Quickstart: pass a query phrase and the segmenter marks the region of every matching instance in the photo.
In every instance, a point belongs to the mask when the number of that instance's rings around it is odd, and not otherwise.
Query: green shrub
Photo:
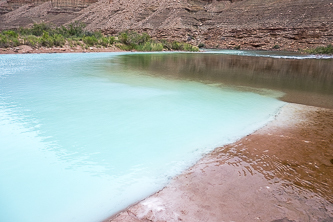
[[[193,45],[190,51],[195,52],[196,52],[200,51],[198,47],[194,46]]]
[[[176,41],[172,42],[172,43],[166,40],[161,40],[161,42],[158,42],[152,41],[150,36],[146,33],[139,34],[139,33],[132,31],[127,31],[119,33],[118,38],[120,43],[123,43],[115,45],[123,50],[130,50],[135,49],[138,51],[162,51],[164,48],[169,50],[173,49],[174,50],[198,51],[199,51],[199,48],[191,45],[187,43],[180,43]],[[112,44],[114,41],[114,39],[112,39]]]
[[[143,44],[138,45],[134,48],[138,51],[161,51],[163,49],[163,45],[160,43],[158,44],[161,44],[162,49],[160,50],[156,50],[157,46],[155,45],[157,44],[152,42],[148,41],[150,42],[146,42]]]
[[[124,33],[120,33],[120,35],[118,37],[120,42],[124,44],[128,44],[129,43],[128,40],[128,36],[127,32],[122,32]]]
[[[0,34],[0,47],[9,47],[9,42],[7,36]]]
[[[43,30],[43,34],[41,38],[40,37],[40,42],[42,46],[51,47],[54,45],[54,39],[51,37],[50,37],[48,32],[44,31]]]
[[[109,43],[112,45],[116,40],[114,36],[110,36],[109,39]]]
[[[37,47],[39,43],[39,38],[35,36],[31,35],[30,35],[24,38],[24,44],[28,45],[32,47]]]
[[[281,47],[279,45],[275,45],[271,48],[275,49],[279,49]]]
[[[86,35],[87,35],[87,32],[90,36],[93,34],[89,34],[88,32],[84,31],[84,29],[86,26],[85,24],[81,22],[75,21],[75,22],[68,25],[67,27],[63,26],[56,28],[52,30],[54,34],[59,34],[67,38],[72,37],[70,38],[78,37],[82,37]]]
[[[73,42],[74,41],[70,38],[67,39],[68,45],[72,48],[74,46]]]
[[[146,42],[146,43],[139,45],[136,49],[139,51],[152,51],[153,49],[152,43],[150,42]]]
[[[152,43],[152,51],[162,51],[163,49],[163,44],[161,43]]]
[[[6,47],[4,48],[11,47],[15,47],[21,45],[21,44],[18,38],[17,37],[13,37],[6,35],[4,35],[0,34],[0,47]]]
[[[43,32],[49,32],[51,30],[50,26],[44,23],[40,23],[40,24],[35,23],[31,29],[31,34],[37,36],[41,36],[45,33]]]
[[[128,42],[131,44],[137,44],[135,45],[145,44],[145,43],[150,41],[150,36],[146,33],[141,34],[141,35],[135,32],[131,32],[130,34],[129,32],[128,38]]]
[[[18,38],[13,38],[12,37],[11,42],[12,45],[10,46],[15,47],[21,45],[21,44]]]
[[[48,32],[50,36],[54,36],[56,34],[62,35],[64,38],[75,37],[82,37],[87,33],[84,29],[86,25],[84,23],[76,21],[76,22],[69,24],[67,27],[63,26],[55,28],[51,28],[48,24],[42,23],[38,24],[34,24],[32,28],[28,29],[23,28],[19,28],[18,31],[21,35],[31,35],[40,36],[42,35],[44,31]]]
[[[69,39],[74,40],[72,41],[78,42],[84,39],[80,37],[71,37],[67,39]]]
[[[18,33],[12,30],[5,30],[7,31],[3,31],[2,34],[7,36],[11,38],[18,38]]]
[[[99,42],[99,44],[105,47],[107,47],[109,43],[109,39],[106,37],[102,37]]]
[[[96,31],[92,33],[92,37],[93,36],[98,39],[100,39],[104,36],[103,35],[100,31]]]
[[[55,28],[54,32],[55,34],[59,34],[63,36],[65,37],[63,38],[67,38],[70,37],[70,36],[66,27],[64,26],[59,27]]]
[[[180,43],[176,41],[171,42],[166,40],[157,41],[153,41],[150,36],[146,33],[139,34],[139,33],[132,31],[127,31],[119,33],[117,41],[114,36],[104,37],[100,31],[88,32],[84,30],[85,24],[78,22],[70,23],[67,27],[63,26],[56,28],[52,28],[45,23],[35,24],[30,28],[20,28],[16,31],[11,30],[3,31],[0,35],[0,47],[14,47],[20,45],[21,43],[18,37],[23,38],[23,43],[33,47],[46,46],[46,47],[61,46],[66,45],[66,40],[71,47],[79,45],[86,48],[92,46],[100,47],[102,46],[107,47],[115,43],[118,48],[129,51],[134,49],[138,51],[162,51],[163,49],[174,50],[199,51],[198,47],[193,46],[187,43]],[[203,44],[199,44],[200,48],[204,46]],[[83,40],[83,43],[79,42]]]
[[[139,34],[139,33],[132,31],[131,32],[127,31],[125,32],[123,32],[118,35],[119,41],[124,44],[131,45],[144,45],[145,43],[150,41],[150,36],[146,33]]]
[[[192,44],[184,43],[181,45],[181,49],[185,51],[193,51],[191,52],[199,51],[199,48],[191,45]]]
[[[333,54],[333,45],[331,44],[327,45],[326,47],[320,46],[322,47],[317,47],[314,49],[306,50],[307,53],[314,54]]]
[[[148,41],[143,44],[135,45],[136,44],[128,45],[126,46],[132,46],[128,48],[127,49],[127,50],[136,49],[138,51],[162,51],[163,49],[163,45],[162,43],[158,43],[150,41]]]
[[[67,27],[62,26],[62,28],[63,32],[67,34],[69,36],[74,36],[78,37],[82,36],[81,37],[85,35],[84,27],[85,29],[86,25],[83,23],[78,21],[75,21],[75,22],[68,25],[68,29],[65,28]]]
[[[185,44],[181,45],[181,49],[185,51],[191,51],[192,47],[193,46],[187,43],[183,43]]]
[[[164,49],[171,50],[172,48],[172,44],[168,41],[164,39],[162,39],[161,42],[163,46]]]
[[[117,47],[122,50],[129,51],[133,49],[131,45],[121,44],[123,43],[117,43],[116,46]]]
[[[61,48],[64,44],[65,46],[66,41],[63,36],[59,34],[55,34],[53,37],[53,41],[55,46],[60,46]]]
[[[138,43],[139,43],[143,42],[142,43],[149,41],[150,41],[151,38],[148,33],[143,33],[141,34],[143,35],[139,36]]]
[[[173,41],[171,47],[173,50],[181,50],[181,44],[179,42],[175,41]]]
[[[86,36],[84,37],[83,38],[83,42],[89,46],[93,46],[97,44],[98,43],[98,39],[94,36]]]
[[[30,35],[32,34],[31,29],[27,28],[26,28],[21,27],[17,30],[18,34],[23,35],[25,36]]]
[[[180,43],[176,41],[175,41],[171,43],[166,40],[161,40],[161,42],[160,43],[152,41],[149,41],[144,44],[137,45],[135,48],[137,51],[162,51],[164,48],[169,50],[171,49],[178,50],[191,51],[196,52],[194,51],[199,51],[199,48],[190,44],[186,43]]]

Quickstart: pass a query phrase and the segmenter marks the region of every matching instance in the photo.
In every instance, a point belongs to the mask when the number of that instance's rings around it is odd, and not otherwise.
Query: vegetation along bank
[[[64,52],[71,51],[117,51],[121,50],[126,51],[170,51],[175,50],[190,51],[194,52],[199,50],[199,48],[188,43],[174,41],[152,39],[151,36],[146,33],[138,33],[134,31],[124,31],[114,35],[107,35],[103,34],[99,31],[86,31],[84,23],[74,22],[67,26],[53,27],[45,23],[35,24],[30,28],[25,28],[21,27],[16,29],[2,31],[0,35],[0,53],[13,52],[22,52],[23,47],[19,46],[25,46],[25,52],[30,53],[35,51],[40,52],[47,52],[51,49],[59,49]]]

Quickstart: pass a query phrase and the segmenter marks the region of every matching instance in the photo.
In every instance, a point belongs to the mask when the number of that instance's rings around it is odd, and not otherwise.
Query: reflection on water
[[[257,56],[244,56],[225,54],[175,54],[170,54],[137,54],[120,56],[119,60],[130,69],[143,70],[152,75],[162,75],[167,78],[174,78],[192,80],[210,83],[220,83],[224,85],[252,87],[252,91],[259,91],[261,87],[286,92],[283,98],[292,102],[333,108],[333,59],[300,59],[261,57]],[[277,138],[275,147],[266,147],[262,149],[273,149],[268,153],[264,153],[258,157],[258,147],[246,154],[247,161],[257,165],[256,169],[266,174],[267,178],[272,179],[272,176],[280,175],[296,184],[325,194],[333,203],[333,181],[331,175],[333,168],[332,161],[333,155],[332,151],[333,137],[332,131],[333,125],[333,113],[328,111],[318,111],[313,115],[304,117],[308,123],[298,126],[297,138]],[[289,155],[280,144],[285,139],[289,139],[293,155]],[[265,139],[272,140],[267,138],[256,138],[266,145]],[[224,147],[223,153],[230,153],[228,148]],[[301,140],[306,141],[299,144],[292,140]],[[243,152],[235,155],[245,157]],[[251,55],[251,51],[246,54]],[[287,55],[291,57],[296,55]]]
[[[172,54],[143,54],[125,55],[120,57],[121,62],[131,69],[139,70],[143,70],[153,75],[162,75],[168,78],[176,78],[207,82],[208,83],[220,83],[235,86],[261,88],[266,88],[285,92],[284,101],[329,108],[333,108],[333,64],[332,59],[295,59],[249,56],[244,56],[208,53],[204,54]]]

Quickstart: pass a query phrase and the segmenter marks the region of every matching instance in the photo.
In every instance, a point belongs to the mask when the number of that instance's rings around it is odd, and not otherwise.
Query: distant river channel
[[[0,221],[30,222],[43,221],[71,222],[100,221],[163,188],[169,180],[193,164],[201,157],[215,148],[235,141],[253,132],[272,120],[286,102],[291,102],[333,109],[333,58],[320,58],[295,54],[239,51],[210,51],[202,53],[93,53],[0,55]]]

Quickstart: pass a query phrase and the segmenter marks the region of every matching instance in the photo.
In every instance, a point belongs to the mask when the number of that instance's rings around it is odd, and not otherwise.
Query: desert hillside
[[[7,29],[22,26],[28,26],[34,23],[44,22],[56,25],[65,25],[75,21],[80,21],[86,23],[89,30],[99,29],[106,34],[114,34],[120,31],[129,29],[141,32],[147,32],[154,37],[185,41],[197,45],[201,43],[210,48],[274,49],[280,49],[293,50],[316,47],[333,43],[333,5],[332,0],[222,0],[212,0],[208,1],[198,0],[101,0],[56,0],[49,1],[40,0],[9,0],[0,2],[0,29]]]

